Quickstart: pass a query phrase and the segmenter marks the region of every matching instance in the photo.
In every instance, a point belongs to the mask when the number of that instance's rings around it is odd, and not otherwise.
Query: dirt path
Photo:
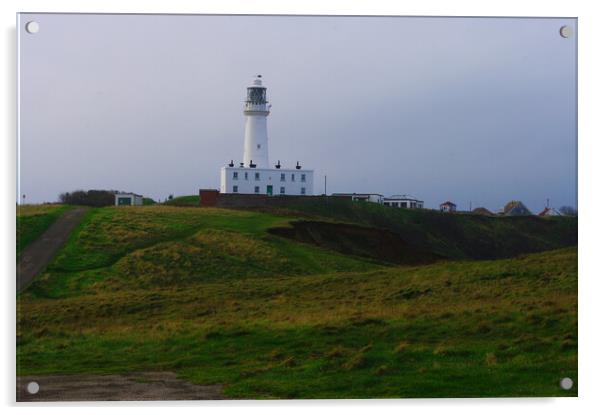
[[[156,400],[215,400],[224,399],[220,385],[196,385],[177,378],[177,374],[170,372],[144,372],[125,375],[59,375],[27,376],[17,377],[17,402],[47,401],[133,401]],[[31,382],[37,382],[39,386],[39,391],[33,395],[27,391],[27,385]]]
[[[77,208],[68,211],[60,217],[36,240],[29,245],[22,251],[20,260],[17,266],[17,292],[28,286],[36,275],[45,269],[45,268],[65,242],[71,232],[80,221],[87,208]]]

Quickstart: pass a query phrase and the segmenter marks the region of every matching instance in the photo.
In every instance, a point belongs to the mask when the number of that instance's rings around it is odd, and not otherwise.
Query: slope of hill
[[[353,202],[346,200],[326,200],[317,198],[313,200],[298,200],[290,204],[286,211],[276,210],[294,216],[302,215],[313,220],[294,224],[295,232],[280,232],[283,236],[320,244],[323,234],[330,233],[316,225],[315,221],[320,219],[330,221],[350,223],[383,229],[397,234],[405,244],[421,252],[427,252],[444,258],[455,259],[485,259],[508,258],[524,253],[537,252],[577,245],[577,217],[557,217],[543,218],[534,216],[522,217],[489,217],[481,215],[441,213],[437,211],[417,209],[397,209],[366,202]],[[308,239],[307,234],[315,235]],[[336,249],[335,245],[329,247]]]
[[[268,229],[283,228],[300,217],[247,211],[152,206],[92,209],[50,267],[19,298],[17,333],[18,374],[128,373],[150,371],[174,371],[186,379],[199,384],[223,384],[226,396],[240,398],[325,398],[471,396],[577,396],[577,387],[567,392],[557,387],[560,377],[577,377],[577,254],[575,247],[499,260],[469,261],[440,261],[427,265],[397,266],[362,256],[361,250],[350,255],[271,234]],[[340,216],[348,222],[368,222],[351,216],[352,210]],[[427,228],[433,234],[436,223],[428,223]],[[419,229],[411,217],[405,221]],[[358,248],[370,251],[367,244]]]

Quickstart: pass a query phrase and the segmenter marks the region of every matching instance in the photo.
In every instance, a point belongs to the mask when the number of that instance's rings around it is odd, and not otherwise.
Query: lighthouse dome
[[[262,84],[262,75],[258,74],[260,75],[256,75],[255,80],[254,78],[252,87],[260,86],[261,88]]]

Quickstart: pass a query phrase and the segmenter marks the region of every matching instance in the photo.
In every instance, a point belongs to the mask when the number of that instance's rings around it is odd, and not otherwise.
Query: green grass
[[[16,228],[16,253],[18,258],[25,247],[39,237],[45,230],[49,228],[52,223],[66,211],[73,207],[62,205],[21,205],[17,207]]]
[[[577,396],[577,387],[565,392],[557,386],[560,378],[568,376],[577,381],[577,247],[573,247],[498,260],[456,260],[418,266],[393,266],[273,236],[266,230],[297,218],[270,213],[209,209],[156,206],[91,209],[54,262],[19,298],[17,333],[17,374],[125,373],[150,370],[172,370],[195,384],[223,384],[226,396],[236,398],[329,398],[517,396]]]
[[[558,380],[565,375],[576,379],[576,253],[574,248],[510,260],[434,265],[416,268],[394,268],[368,272],[282,278],[269,278],[207,283],[183,289],[178,287],[108,292],[101,294],[53,300],[21,300],[19,343],[19,373],[108,373],[150,370],[174,370],[197,383],[225,383],[228,397],[277,397],[286,398],[480,396],[575,396],[576,390],[565,392],[558,388]]]
[[[199,195],[189,195],[187,196],[181,196],[175,197],[171,200],[167,200],[163,203],[164,205],[173,206],[195,207],[199,207]]]

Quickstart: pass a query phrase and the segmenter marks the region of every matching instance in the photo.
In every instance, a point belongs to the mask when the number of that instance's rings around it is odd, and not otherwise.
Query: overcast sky
[[[521,199],[534,211],[541,210],[549,197],[552,206],[576,205],[576,36],[562,38],[558,29],[565,24],[576,30],[576,19],[300,17],[77,15],[20,15],[20,191],[29,203],[57,200],[58,193],[79,189],[114,189],[134,192],[158,199],[173,195],[197,194],[199,188],[219,188],[219,169],[231,160],[242,161],[244,131],[243,100],[254,75],[262,73],[272,107],[268,122],[270,160],[291,167],[299,160],[304,167],[315,169],[315,193],[323,193],[323,175],[328,175],[328,192],[365,192],[416,195],[430,208],[450,199],[461,209],[482,206],[495,210],[511,199]],[[37,20],[40,30],[32,36],[23,30],[26,21]]]

